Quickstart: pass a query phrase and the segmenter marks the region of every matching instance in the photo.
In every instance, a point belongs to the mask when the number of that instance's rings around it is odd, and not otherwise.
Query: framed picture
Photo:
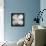
[[[11,26],[24,26],[25,22],[25,20],[24,13],[11,13]]]

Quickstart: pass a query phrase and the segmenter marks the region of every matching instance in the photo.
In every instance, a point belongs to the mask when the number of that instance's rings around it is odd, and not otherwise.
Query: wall
[[[34,17],[38,16],[34,13],[37,12],[40,10],[40,0],[4,0],[5,3],[3,4],[5,5],[4,10],[4,32],[5,40],[10,41],[17,41],[21,38],[25,36],[30,30],[31,32],[32,27],[32,23],[33,24],[35,23],[33,21]],[[12,12],[15,13],[13,12],[17,13],[15,12],[25,13],[25,26],[23,27],[12,27],[11,24],[11,14]]]
[[[41,25],[46,27],[46,10],[43,12],[42,18],[43,16],[43,23],[41,20],[40,25]],[[40,7],[41,11],[44,9],[46,9],[46,4],[46,0],[41,0],[40,3]]]
[[[5,0],[1,0],[0,3],[0,42],[4,41],[4,2],[3,1]]]

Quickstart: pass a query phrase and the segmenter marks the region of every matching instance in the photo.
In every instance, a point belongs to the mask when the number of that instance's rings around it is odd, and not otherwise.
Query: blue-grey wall
[[[46,10],[43,12],[42,18],[43,16],[43,21],[44,22],[40,21],[40,25],[45,26],[46,28]],[[46,0],[41,0],[40,3],[40,10],[43,11],[41,10],[46,9],[46,4]]]
[[[40,0],[5,0],[4,3],[5,1],[4,5],[5,5],[4,9],[5,7],[4,12],[4,25],[5,29],[4,30],[5,40],[10,41],[17,41],[21,38],[25,36],[29,31],[31,31],[32,26],[34,17],[36,17],[36,14],[35,14],[38,10],[39,12],[40,6]],[[11,24],[11,13],[14,12],[12,13],[16,12],[14,13],[20,12],[21,13],[25,13],[25,26],[23,27],[12,27]]]

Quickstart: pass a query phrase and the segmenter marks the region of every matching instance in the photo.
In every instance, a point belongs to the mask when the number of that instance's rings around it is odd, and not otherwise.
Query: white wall
[[[4,5],[4,0],[0,0],[0,42],[4,41],[4,7],[3,9]]]

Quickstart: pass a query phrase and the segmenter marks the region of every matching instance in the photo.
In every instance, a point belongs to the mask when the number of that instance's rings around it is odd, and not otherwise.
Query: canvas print
[[[24,26],[24,20],[25,16],[24,18],[24,13],[11,13],[11,26]]]

